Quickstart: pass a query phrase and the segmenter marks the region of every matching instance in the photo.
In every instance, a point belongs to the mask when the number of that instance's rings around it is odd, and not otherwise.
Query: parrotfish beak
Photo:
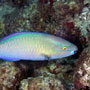
[[[76,54],[77,51],[72,51],[71,53],[72,55]]]
[[[77,53],[78,48],[75,46],[72,50],[74,51],[71,51],[72,56],[73,55]]]

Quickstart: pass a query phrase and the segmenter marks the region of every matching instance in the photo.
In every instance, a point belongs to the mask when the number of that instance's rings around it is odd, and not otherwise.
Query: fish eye
[[[67,47],[64,47],[61,49],[66,50],[67,50]]]

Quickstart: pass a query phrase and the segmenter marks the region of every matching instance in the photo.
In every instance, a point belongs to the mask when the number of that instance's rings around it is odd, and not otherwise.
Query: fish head
[[[67,44],[62,44],[62,46],[60,48],[60,52],[63,58],[64,57],[70,56],[75,54],[78,49],[77,46],[73,45],[75,44],[69,43]]]
[[[52,56],[51,58],[54,59],[62,58],[67,57],[73,55],[77,52],[78,49],[77,46],[66,40],[62,39],[60,39],[60,40],[56,42],[56,47],[55,45],[56,51]]]

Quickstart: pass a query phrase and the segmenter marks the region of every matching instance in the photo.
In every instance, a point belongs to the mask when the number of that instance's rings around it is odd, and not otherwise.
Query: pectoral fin
[[[48,55],[42,54],[45,58],[45,60],[50,60],[50,56]]]

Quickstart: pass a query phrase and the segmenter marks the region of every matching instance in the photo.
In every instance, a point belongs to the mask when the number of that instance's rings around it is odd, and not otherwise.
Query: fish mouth
[[[75,53],[78,51],[74,50],[76,51],[71,51],[71,55],[77,54]]]
[[[76,46],[73,50],[74,51],[71,51],[72,56],[73,55],[77,53],[78,49]]]

